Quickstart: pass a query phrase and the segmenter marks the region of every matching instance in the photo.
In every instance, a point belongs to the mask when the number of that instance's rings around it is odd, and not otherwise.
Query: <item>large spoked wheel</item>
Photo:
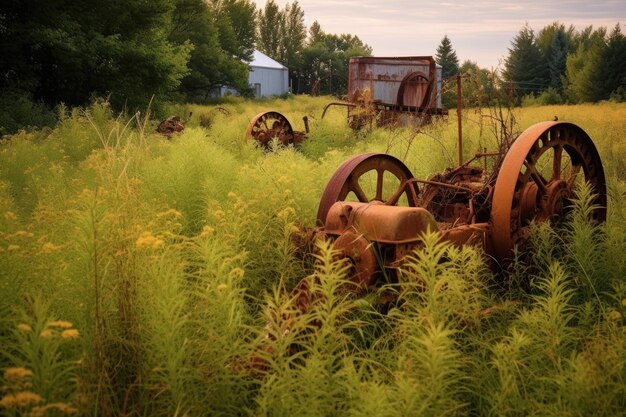
[[[319,225],[324,225],[329,210],[334,203],[340,201],[356,201],[366,203],[376,203],[391,205],[404,205],[414,207],[418,205],[418,198],[419,190],[414,182],[408,181],[414,177],[409,169],[398,159],[390,155],[379,153],[367,153],[353,157],[342,164],[332,176],[323,193],[317,215],[317,221]]]
[[[263,147],[268,148],[271,140],[275,137],[279,140],[281,144],[286,146],[294,143],[294,132],[291,125],[285,116],[278,112],[272,111],[258,113],[249,123],[246,133],[246,138],[251,138],[259,142]]]
[[[491,218],[491,232],[494,254],[498,260],[503,261],[511,258],[515,246],[524,243],[528,236],[529,226],[532,221],[550,221],[561,217],[566,211],[574,194],[575,183],[583,180],[589,183],[595,196],[594,204],[599,207],[593,212],[594,219],[600,223],[606,220],[606,186],[603,168],[598,152],[589,136],[578,126],[565,122],[543,122],[526,129],[515,141],[505,156],[499,171],[494,190]]]

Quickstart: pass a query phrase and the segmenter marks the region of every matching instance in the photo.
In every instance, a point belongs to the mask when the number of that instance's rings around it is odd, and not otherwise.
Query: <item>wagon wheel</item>
[[[286,145],[294,143],[294,133],[291,125],[285,116],[278,112],[272,111],[258,113],[249,123],[246,133],[246,138],[251,138],[258,141],[263,147],[268,148],[272,138],[277,137],[281,144]]]
[[[413,207],[418,206],[418,197],[419,191],[416,183],[409,181],[413,176],[409,169],[398,159],[390,155],[379,153],[366,153],[351,158],[344,162],[335,172],[329,181],[322,195],[317,215],[317,223],[324,226],[328,212],[333,204],[338,201],[344,201],[348,198],[355,199],[360,202],[376,202],[388,205],[396,205],[403,204]]]
[[[602,164],[597,150],[590,138],[579,126],[565,122],[543,122],[526,129],[515,141],[503,159],[495,185],[491,216],[491,232],[494,254],[499,261],[511,258],[514,246],[523,244],[527,238],[531,221],[548,221],[558,219],[566,212],[574,193],[575,182],[584,180],[589,183],[596,197],[594,203],[597,207],[593,213],[593,218],[600,223],[606,219],[606,185]]]

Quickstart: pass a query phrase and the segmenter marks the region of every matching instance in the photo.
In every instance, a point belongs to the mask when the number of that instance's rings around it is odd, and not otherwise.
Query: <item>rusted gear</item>
[[[409,180],[413,178],[411,171],[398,159],[390,155],[379,153],[366,153],[351,158],[344,162],[335,172],[329,181],[323,193],[318,210],[317,217],[318,225],[324,225],[328,212],[333,204],[338,201],[344,201],[352,193],[357,201],[365,203],[370,202],[391,205],[397,205],[401,197],[405,196],[407,205],[413,207],[418,206],[418,197],[419,191],[417,185]],[[368,196],[359,180],[371,172],[375,173],[376,179],[374,190],[366,190],[372,193]],[[385,185],[389,188],[395,187],[390,193],[386,193]],[[390,177],[384,173],[390,173]]]
[[[601,222],[606,219],[606,206],[607,202],[605,176],[599,154],[590,137],[579,127],[571,123],[551,121],[535,124],[523,132],[516,140],[506,154],[498,173],[493,196],[490,226],[495,258],[501,260],[510,259],[515,245],[524,243],[528,235],[530,221],[548,221],[562,216],[574,194],[574,186],[582,168],[585,181],[589,183],[595,196],[594,204],[598,207],[593,212],[594,220]]]
[[[278,138],[281,144],[286,146],[294,143],[295,136],[291,125],[285,116],[278,112],[274,111],[268,111],[257,114],[249,123],[246,133],[246,138],[251,138],[258,141],[263,147],[268,148],[271,141],[274,137]]]

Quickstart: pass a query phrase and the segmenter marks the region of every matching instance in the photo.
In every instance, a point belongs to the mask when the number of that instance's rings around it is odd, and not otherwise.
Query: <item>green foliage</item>
[[[623,136],[626,106],[615,104],[523,108],[517,116],[523,126],[555,115],[581,124],[593,138],[602,156],[609,187],[609,214],[606,224],[593,223],[593,191],[581,185],[565,224],[536,224],[527,256],[521,256],[514,275],[493,275],[480,250],[439,241],[438,234],[428,233],[399,267],[398,281],[356,297],[348,266],[323,240],[307,258],[296,244],[302,226],[313,226],[320,195],[334,171],[350,154],[385,151],[401,158],[419,179],[446,168],[456,141],[456,124],[443,122],[422,128],[420,135],[406,129],[375,129],[357,136],[347,129],[343,111],[329,112],[322,122],[317,115],[330,98],[293,97],[264,103],[284,113],[297,126],[298,115],[310,115],[312,132],[299,150],[277,147],[271,154],[243,140],[243,131],[259,104],[234,98],[225,104],[231,115],[216,113],[209,128],[200,128],[199,115],[211,113],[210,106],[188,105],[179,111],[194,111],[184,132],[167,140],[154,132],[156,122],[142,115],[116,117],[107,103],[98,102],[85,109],[59,109],[60,124],[46,132],[21,132],[0,145],[0,321],[1,415],[19,415],[39,411],[54,415],[250,415],[434,416],[439,415],[620,415],[626,405],[626,286],[622,280],[626,272],[626,195]],[[491,115],[474,110],[464,112],[468,152],[496,143],[483,120]],[[309,286],[310,304],[302,309],[295,288]],[[393,293],[394,303],[384,302]]]
[[[442,77],[445,79],[456,75],[459,71],[459,62],[455,52],[452,48],[451,42],[447,35],[445,35],[437,49],[435,57],[437,64],[442,65]]]
[[[505,62],[504,80],[512,84],[513,89],[519,93],[535,93],[541,91],[544,87],[548,85],[549,79],[548,68],[545,60],[537,44],[534,32],[527,24],[515,37],[511,43],[513,45],[509,49],[509,54]]]

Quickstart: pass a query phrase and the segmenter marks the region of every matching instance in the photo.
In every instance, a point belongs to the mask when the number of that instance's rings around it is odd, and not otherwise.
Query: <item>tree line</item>
[[[454,76],[460,73],[465,75],[462,92],[464,101],[469,104],[484,105],[496,99],[505,98],[515,104],[550,104],[596,102],[603,100],[626,101],[626,40],[619,23],[609,32],[605,26],[595,29],[591,26],[577,31],[573,25],[567,27],[559,22],[554,22],[536,32],[526,24],[513,39],[501,71],[489,71],[468,60],[461,65],[446,34],[437,49],[436,61],[443,67],[443,77],[449,79],[444,94],[444,106],[453,107],[456,100]]]
[[[308,32],[304,22],[304,13],[297,1],[281,9],[271,0],[260,10],[249,0],[81,0],[6,0],[0,3],[0,114],[0,129],[25,124],[15,110],[20,109],[32,119],[36,113],[63,103],[70,107],[86,105],[96,97],[106,98],[117,110],[145,108],[152,97],[158,102],[206,102],[212,91],[221,86],[233,87],[246,96],[252,93],[248,85],[248,68],[255,47],[289,68],[294,93],[308,92],[315,86],[321,94],[339,93],[346,86],[336,79],[346,75],[349,56],[370,54],[372,49],[355,36],[326,34],[316,21]]]

